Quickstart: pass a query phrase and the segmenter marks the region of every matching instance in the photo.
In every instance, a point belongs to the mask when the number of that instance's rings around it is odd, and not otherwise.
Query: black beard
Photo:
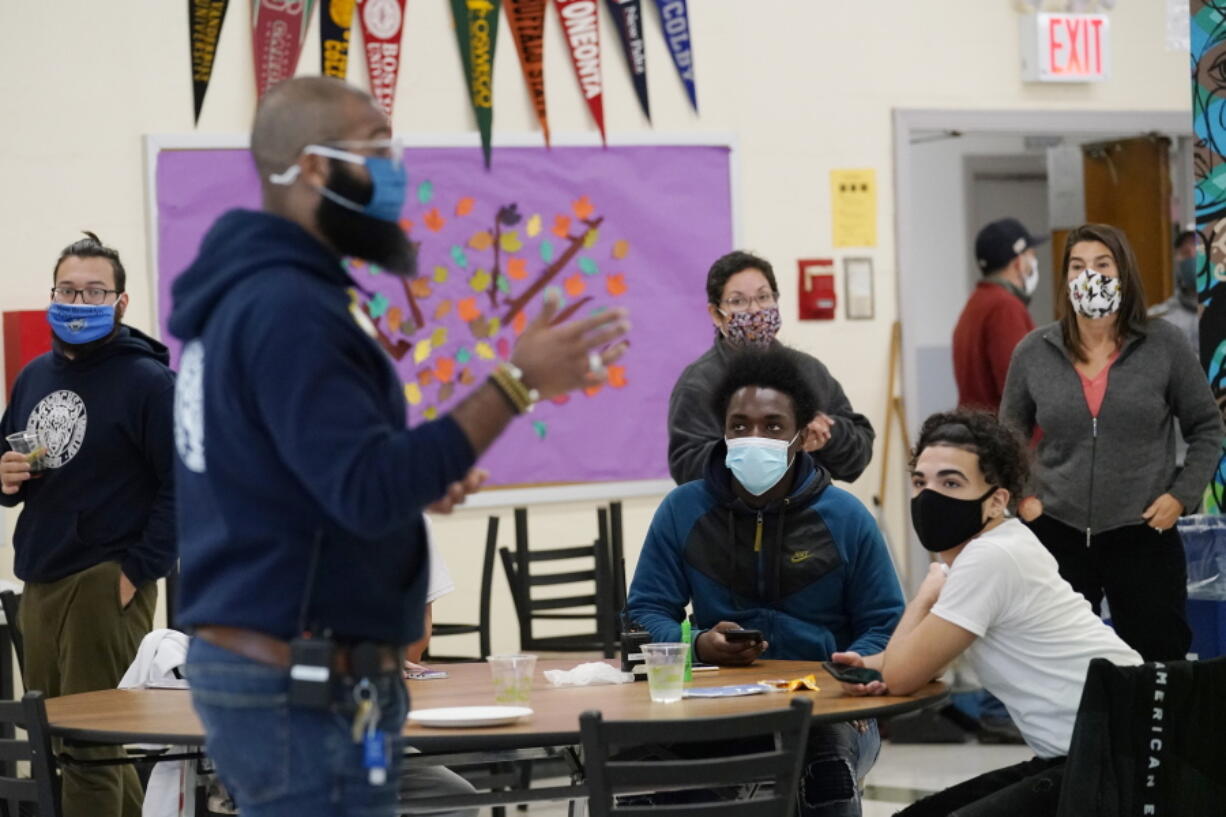
[[[316,213],[317,224],[322,233],[338,253],[359,258],[379,266],[390,273],[406,277],[415,277],[417,270],[417,250],[398,223],[385,221],[347,208],[322,195]],[[373,193],[371,184],[360,181],[341,168],[340,162],[332,163],[326,185],[327,189],[358,205],[368,203]]]
[[[112,331],[104,337],[85,343],[77,344],[64,341],[53,333],[52,337],[55,348],[67,357],[74,359],[80,359],[86,357],[111,341],[116,337],[120,330],[123,315],[117,308]]]

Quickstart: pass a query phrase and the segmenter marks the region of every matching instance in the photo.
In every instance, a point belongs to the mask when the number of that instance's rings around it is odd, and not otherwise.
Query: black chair
[[[0,592],[0,607],[3,611],[6,621],[6,625],[18,663],[19,670],[24,678],[24,642],[18,625],[21,595],[10,590]],[[5,699],[12,699],[11,688]],[[0,662],[5,661],[8,656],[0,657]]]
[[[58,817],[61,813],[60,793],[57,778],[57,765],[52,751],[44,699],[42,692],[32,691],[26,693],[21,701],[0,702],[0,723],[6,727],[24,729],[27,734],[26,740],[0,739],[0,759],[5,770],[0,778],[0,800],[11,817],[30,812],[19,804],[34,804],[38,817]],[[30,778],[19,778],[7,771],[22,761],[29,762]]]
[[[513,555],[506,547],[499,550],[511,590],[520,629],[520,647],[522,651],[601,652],[606,659],[615,656],[617,639],[614,581],[610,554],[608,509],[598,508],[598,534],[591,544],[560,548],[536,549],[529,548],[527,508],[515,508],[516,548]],[[539,620],[591,621],[594,632],[538,637],[534,632],[534,623]],[[568,560],[590,560],[591,567],[559,573],[541,573],[538,568],[545,563]],[[583,589],[571,591],[571,595],[536,596],[535,590],[545,587],[559,587],[565,585],[581,585]],[[575,608],[593,608],[589,611],[576,611]]]
[[[488,520],[486,541],[484,554],[479,605],[479,621],[475,624],[434,622],[431,628],[432,645],[434,638],[478,633],[480,654],[475,659],[482,660],[491,653],[490,613],[493,573],[500,517],[490,516]],[[423,660],[439,662],[472,660],[472,657],[455,657],[435,654],[429,647]]]
[[[600,712],[590,711],[580,716],[580,729],[592,817],[646,817],[651,813],[665,813],[671,817],[789,817],[793,814],[809,729],[811,702],[805,698],[794,698],[787,709],[719,718],[604,722]],[[667,805],[618,805],[613,798],[620,794],[685,790],[701,790],[766,782],[772,785],[764,795],[746,799]],[[693,759],[616,759],[617,755],[635,756],[634,748],[691,743],[719,743],[734,750],[739,745],[747,747],[743,753]]]

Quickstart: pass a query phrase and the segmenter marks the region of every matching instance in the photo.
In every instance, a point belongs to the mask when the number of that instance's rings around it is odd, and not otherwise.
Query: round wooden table
[[[407,723],[404,732],[412,746],[426,752],[441,752],[573,745],[579,742],[578,715],[587,710],[601,710],[606,720],[671,719],[702,718],[784,708],[795,694],[813,699],[813,723],[827,723],[891,716],[942,703],[948,698],[948,688],[939,682],[930,683],[911,696],[850,697],[843,694],[840,685],[815,662],[762,660],[749,667],[695,673],[691,687],[708,687],[816,675],[820,692],[779,692],[733,698],[687,699],[671,704],[651,703],[646,682],[573,688],[550,686],[542,674],[544,669],[570,669],[580,660],[546,660],[538,662],[532,693],[533,716],[514,725],[470,728],[428,728]],[[204,744],[203,728],[192,709],[189,691],[176,689],[102,690],[48,699],[46,706],[51,735],[85,742],[113,744],[150,743],[196,746]],[[408,682],[412,709],[494,704],[489,668],[483,663],[438,665],[451,674],[448,679]]]

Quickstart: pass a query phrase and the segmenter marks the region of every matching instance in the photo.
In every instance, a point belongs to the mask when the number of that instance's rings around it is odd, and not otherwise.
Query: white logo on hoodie
[[[175,440],[177,452],[184,465],[192,472],[204,473],[206,469],[204,441],[204,349],[200,340],[192,340],[184,346],[180,362],[180,369],[176,385],[174,406]]]
[[[59,468],[68,463],[79,451],[83,442],[87,425],[87,414],[84,402],[76,393],[69,390],[58,390],[46,396],[35,406],[28,419],[27,430],[37,432],[41,441],[47,448],[43,461],[46,468]]]

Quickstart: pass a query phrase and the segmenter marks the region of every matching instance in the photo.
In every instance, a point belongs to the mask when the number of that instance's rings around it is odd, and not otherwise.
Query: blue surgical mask
[[[727,452],[725,464],[743,488],[755,496],[760,496],[773,488],[787,472],[792,463],[787,454],[796,437],[789,441],[758,437],[726,439]]]
[[[96,305],[78,304],[52,303],[47,312],[48,321],[57,337],[64,342],[74,344],[82,344],[105,338],[115,329],[115,304]]]
[[[370,201],[364,205],[355,202],[326,187],[316,188],[324,197],[343,207],[377,219],[394,223],[399,220],[407,196],[407,179],[401,159],[403,148],[394,140],[374,140],[367,144],[373,147],[381,147],[385,141],[391,146],[394,156],[368,156],[321,145],[307,145],[302,153],[318,155],[365,166],[371,178],[373,187]],[[296,164],[284,172],[270,176],[270,181],[275,184],[289,185],[299,176],[300,166]]]

